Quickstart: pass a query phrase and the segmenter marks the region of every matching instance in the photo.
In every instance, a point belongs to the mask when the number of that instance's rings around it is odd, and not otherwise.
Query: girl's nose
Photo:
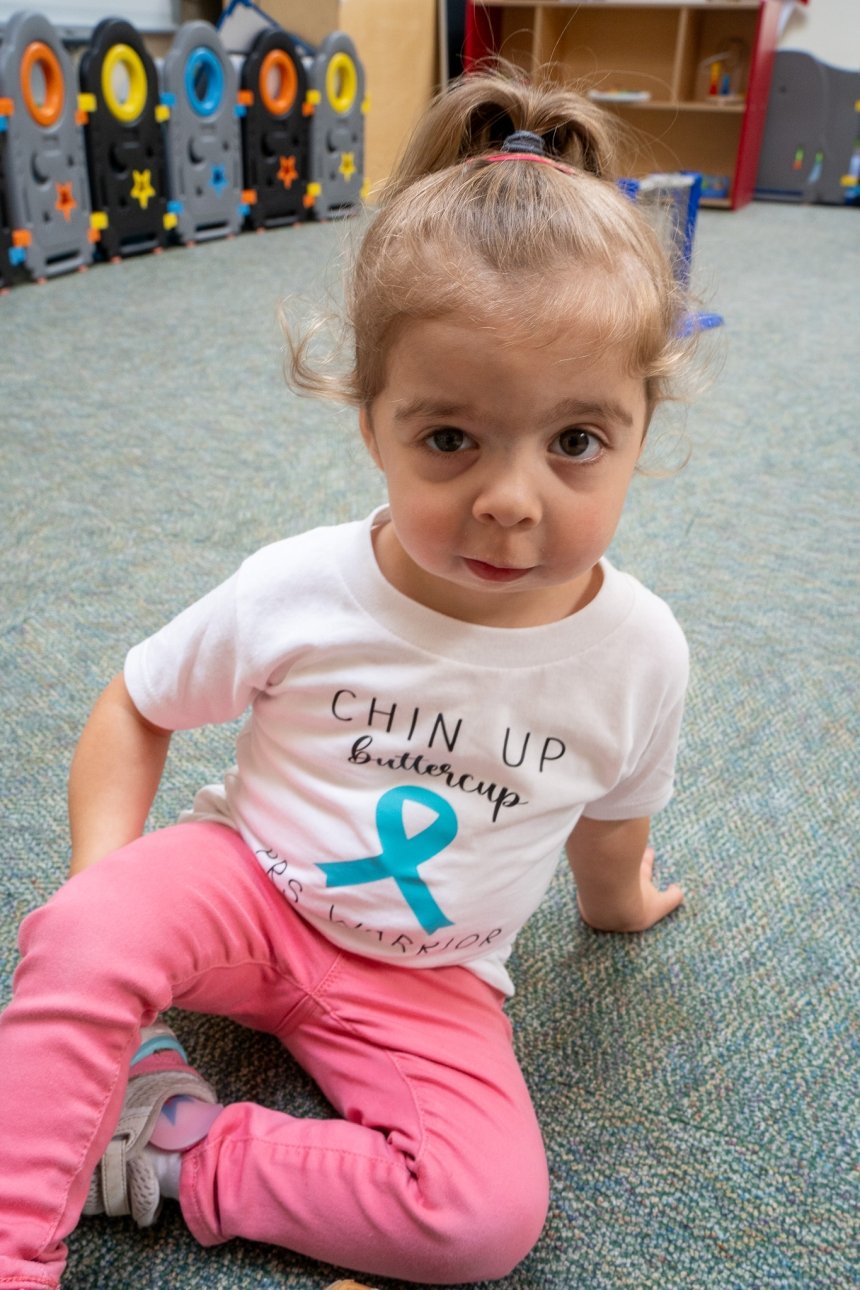
[[[504,528],[520,527],[531,528],[539,523],[543,509],[537,482],[526,467],[512,463],[511,465],[488,473],[483,479],[473,504],[473,513],[476,519],[485,523],[494,523]]]

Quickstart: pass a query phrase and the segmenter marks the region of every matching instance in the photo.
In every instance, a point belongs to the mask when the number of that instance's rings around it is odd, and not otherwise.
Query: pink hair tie
[[[541,136],[531,131],[516,131],[505,139],[499,152],[485,156],[469,159],[471,163],[483,162],[490,163],[514,160],[534,162],[548,165],[566,174],[573,175],[577,173],[575,168],[546,155],[545,143]]]
[[[525,153],[507,152],[509,153],[499,153],[470,159],[466,164],[505,162],[510,161],[520,161],[535,162],[549,166],[568,175],[578,175],[578,170],[562,162],[549,157]]]

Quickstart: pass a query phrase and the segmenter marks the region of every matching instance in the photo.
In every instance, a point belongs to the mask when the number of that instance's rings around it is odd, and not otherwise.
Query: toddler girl
[[[540,1131],[514,1054],[503,1002],[514,990],[506,966],[516,934],[541,900],[566,845],[584,921],[601,930],[644,931],[680,904],[681,890],[654,885],[648,819],[669,800],[687,672],[686,642],[666,605],[605,559],[653,413],[683,355],[682,303],[656,237],[613,182],[605,119],[575,93],[477,74],[452,87],[431,107],[363,240],[347,296],[355,347],[345,376],[314,372],[305,342],[291,344],[293,385],[353,403],[368,452],[385,476],[389,503],[365,519],[292,537],[253,554],[232,577],[131,652],[86,724],[71,772],[72,880],[24,922],[13,999],[0,1022],[0,1285],[29,1290],[59,1285],[67,1238],[85,1209],[153,1222],[165,1197],[177,1199],[191,1233],[207,1247],[242,1235],[361,1272],[439,1285],[504,1278],[540,1237],[549,1187]],[[317,1082],[335,1111],[332,1119],[299,1119],[246,1102],[222,1107],[158,1015],[170,1006],[223,1015],[277,1036]],[[141,837],[173,731],[232,719],[250,709],[230,772],[198,795],[186,822]]]

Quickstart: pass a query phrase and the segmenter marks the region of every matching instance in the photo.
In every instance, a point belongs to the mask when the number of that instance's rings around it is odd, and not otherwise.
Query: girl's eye
[[[569,428],[560,433],[554,441],[553,448],[559,454],[570,459],[581,461],[588,461],[593,460],[599,456],[604,447],[603,442],[594,434],[584,429],[576,428]]]
[[[434,452],[446,454],[452,454],[460,452],[467,448],[473,446],[473,441],[464,431],[451,427],[446,427],[434,431],[425,438],[424,443]]]

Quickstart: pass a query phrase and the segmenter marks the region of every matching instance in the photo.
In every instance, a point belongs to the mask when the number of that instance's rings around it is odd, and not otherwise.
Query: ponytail
[[[428,109],[381,194],[380,207],[363,239],[346,285],[346,313],[352,347],[347,370],[339,375],[311,363],[307,341],[289,340],[288,378],[293,388],[368,407],[385,385],[387,354],[400,329],[414,321],[456,315],[477,326],[489,325],[555,335],[570,327],[599,347],[617,346],[632,373],[644,380],[649,411],[671,395],[671,380],[691,347],[680,335],[686,305],[661,242],[636,205],[614,183],[616,120],[578,93],[551,82],[533,83],[519,74],[470,73],[442,92]],[[526,131],[526,145],[510,136]]]
[[[423,175],[431,174],[463,161],[498,152],[508,137],[523,130],[541,136],[547,156],[600,178],[615,178],[615,119],[580,94],[553,82],[530,82],[511,68],[504,73],[491,71],[465,75],[442,91],[433,101],[412,136],[381,196],[383,204]]]

